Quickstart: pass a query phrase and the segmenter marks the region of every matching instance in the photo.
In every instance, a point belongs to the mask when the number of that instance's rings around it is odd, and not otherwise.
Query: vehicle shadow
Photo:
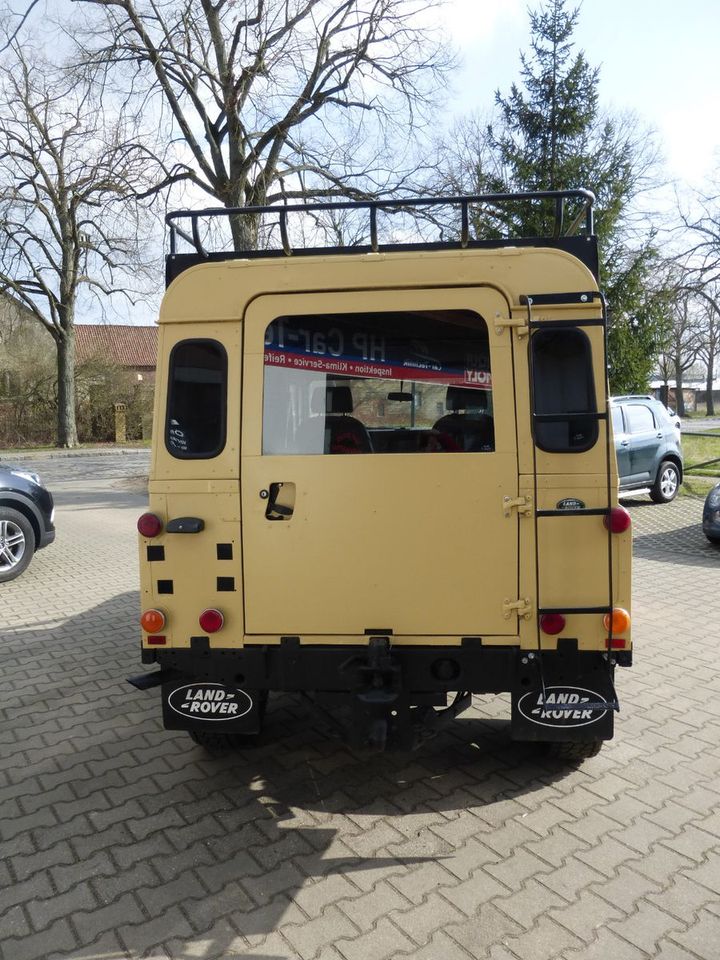
[[[48,954],[61,960],[138,957],[158,947],[174,958],[207,957],[290,960],[302,955],[307,915],[297,907],[303,890],[334,875],[353,898],[388,876],[400,877],[433,863],[451,865],[470,836],[492,836],[497,827],[523,814],[519,798],[567,777],[569,770],[541,760],[532,747],[511,742],[508,722],[474,710],[413,754],[354,752],[340,742],[299,696],[272,696],[265,729],[254,748],[217,757],[193,744],[187,734],[162,730],[159,691],[137,692],[124,679],[151,668],[140,666],[136,631],[137,593],[128,592],[53,627],[17,628],[4,635],[5,670],[0,687],[0,782],[10,789],[1,835],[13,879],[49,891],[34,904],[35,916],[53,915],[51,890],[79,904],[64,915],[79,938],[76,947]],[[105,931],[101,920],[111,902],[130,907],[130,918]],[[8,957],[23,937],[6,940]],[[93,950],[99,929],[104,929],[102,949]],[[452,826],[467,818],[457,835]]]
[[[720,562],[720,548],[715,544],[710,543],[703,534],[700,522],[666,531],[647,533],[633,538],[633,553],[635,557],[662,562],[671,562],[675,564],[710,567],[717,569]]]

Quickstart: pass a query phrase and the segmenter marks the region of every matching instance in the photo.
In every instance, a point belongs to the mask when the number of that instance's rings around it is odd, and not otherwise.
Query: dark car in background
[[[52,496],[35,473],[16,467],[0,463],[0,583],[15,579],[28,567],[36,550],[48,545],[55,539],[54,516],[54,505]]]
[[[704,504],[702,524],[704,533],[708,540],[713,543],[720,544],[720,484],[718,482],[708,494]]]
[[[683,475],[683,458],[680,439],[680,431],[674,419],[663,404],[651,396],[632,396],[611,397],[611,411],[621,493],[647,490],[655,503],[666,503],[672,501],[678,493]]]

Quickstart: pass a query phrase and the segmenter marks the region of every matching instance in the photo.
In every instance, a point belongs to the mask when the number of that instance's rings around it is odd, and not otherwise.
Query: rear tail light
[[[608,639],[608,645],[609,649],[625,649],[627,642],[624,638],[613,637]]]
[[[549,635],[556,635],[560,633],[564,630],[566,623],[566,619],[564,615],[555,613],[549,614],[542,614],[539,621],[540,629],[545,633]]]
[[[199,623],[202,630],[206,633],[214,633],[220,630],[224,624],[224,618],[222,612],[216,609],[211,608],[203,611],[199,617]]]
[[[157,634],[165,627],[166,621],[164,613],[157,609],[150,609],[143,612],[140,619],[141,626],[148,634]]]
[[[606,613],[603,619],[605,629],[615,635],[624,633],[630,628],[630,614],[624,609],[616,606],[611,613]]]
[[[618,506],[610,509],[609,513],[605,515],[603,523],[609,531],[613,533],[621,533],[627,530],[631,525],[631,515],[624,507]]]
[[[153,513],[145,513],[139,517],[137,524],[137,528],[139,532],[143,537],[150,538],[156,537],[162,531],[163,527],[161,519]]]
[[[150,635],[147,639],[148,645],[166,645],[167,639],[165,635]]]

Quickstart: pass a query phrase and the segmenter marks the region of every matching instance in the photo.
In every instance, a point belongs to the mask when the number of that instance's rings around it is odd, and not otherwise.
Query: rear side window
[[[227,357],[224,347],[215,340],[185,340],[175,345],[170,356],[169,390],[165,436],[167,449],[175,457],[182,459],[204,459],[218,456],[225,444],[225,424],[227,369]]]
[[[625,415],[628,421],[628,431],[633,434],[651,432],[655,430],[655,422],[653,414],[649,407],[641,404],[633,404],[625,406]]]
[[[531,355],[534,413],[547,419],[535,419],[534,430],[535,442],[540,449],[549,452],[566,453],[587,451],[597,442],[598,427],[596,418],[582,418],[579,414],[596,412],[596,405],[590,343],[585,333],[576,329],[550,329],[539,331],[532,336]]]
[[[623,420],[622,408],[618,406],[611,406],[613,431],[615,435],[621,434],[625,432]]]

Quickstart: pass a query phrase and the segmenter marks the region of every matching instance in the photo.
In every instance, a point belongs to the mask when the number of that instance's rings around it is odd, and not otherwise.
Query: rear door
[[[498,336],[485,319],[507,314],[507,302],[494,290],[478,288],[265,296],[253,301],[245,316],[241,479],[246,634],[348,636],[391,631],[397,636],[507,634],[515,630],[515,621],[503,617],[503,601],[518,596],[518,513],[504,514],[503,496],[517,497],[518,487],[511,338]]]
[[[630,439],[626,431],[624,423],[622,406],[619,404],[612,404],[610,408],[611,409],[613,433],[618,467],[618,473],[621,484],[628,482],[631,478],[630,449]]]
[[[640,403],[632,403],[623,406],[627,423],[630,442],[630,471],[634,482],[653,482],[659,447],[663,437],[662,431],[655,421],[653,412],[648,405]]]

